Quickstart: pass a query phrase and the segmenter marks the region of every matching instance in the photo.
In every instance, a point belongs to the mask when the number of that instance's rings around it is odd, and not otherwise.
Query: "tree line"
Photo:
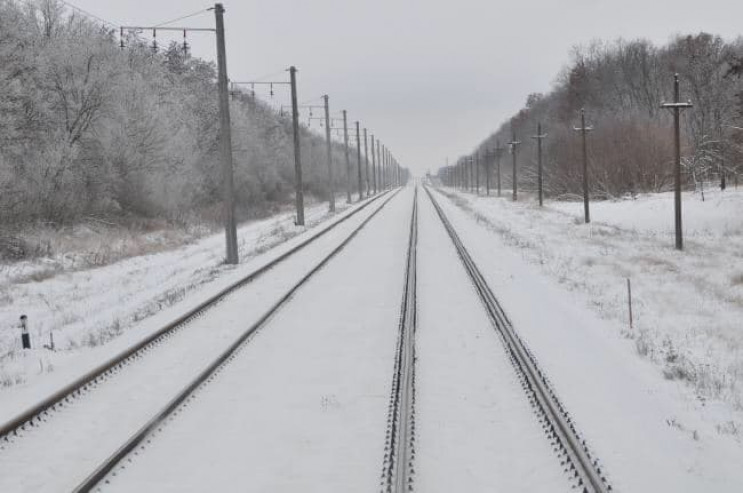
[[[5,230],[40,221],[53,224],[69,224],[89,216],[161,217],[185,223],[195,218],[218,221],[221,213],[221,176],[215,64],[192,56],[177,42],[159,51],[132,35],[121,49],[115,32],[53,0],[16,1],[0,0],[0,224]],[[281,114],[262,101],[245,93],[234,93],[231,101],[236,207],[238,219],[265,215],[292,201],[294,190],[294,164],[291,118]],[[323,137],[301,127],[305,193],[324,199],[328,195],[327,164]],[[346,174],[342,146],[334,144],[335,190],[344,190]]]
[[[523,108],[505,122],[474,150],[482,156],[489,156],[488,165],[493,165],[497,144],[504,146],[515,136],[522,144],[518,147],[520,187],[536,189],[536,135],[538,122],[548,135],[543,144],[545,192],[555,197],[580,194],[582,189],[582,159],[580,133],[573,129],[580,126],[580,110],[584,109],[588,124],[594,128],[588,136],[589,168],[592,195],[598,197],[615,197],[630,193],[668,190],[672,184],[674,143],[672,131],[672,114],[661,106],[662,102],[673,102],[673,74],[679,73],[682,101],[691,100],[694,106],[682,114],[682,162],[685,184],[689,188],[711,181],[724,188],[733,180],[736,185],[743,168],[743,38],[728,42],[718,36],[702,33],[676,37],[660,48],[647,40],[603,42],[597,41],[573,49],[569,62],[560,72],[550,93],[529,95]],[[503,166],[504,176],[510,179],[510,166]]]

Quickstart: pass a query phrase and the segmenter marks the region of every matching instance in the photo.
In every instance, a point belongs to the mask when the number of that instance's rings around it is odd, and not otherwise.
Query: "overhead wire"
[[[248,79],[251,82],[262,82],[266,80],[267,79],[272,78],[278,75],[282,74],[286,72],[286,68],[281,70],[277,71],[254,78]]]
[[[205,8],[192,13],[154,25],[153,27],[162,27],[175,22],[183,20],[200,15],[209,11],[211,9],[205,9]]]
[[[88,11],[81,8],[73,4],[66,0],[60,0],[62,4],[66,5],[66,6],[75,11],[112,27],[117,28],[121,26],[121,24],[117,24],[109,21]]]

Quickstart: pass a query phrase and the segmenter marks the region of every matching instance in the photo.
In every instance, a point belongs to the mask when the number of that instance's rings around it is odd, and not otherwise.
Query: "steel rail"
[[[136,357],[206,311],[228,295],[257,279],[293,255],[320,238],[370,205],[383,195],[378,195],[327,226],[269,262],[204,301],[149,336],[84,374],[75,380],[4,423],[0,427],[0,439],[8,440],[8,436],[12,434],[16,435],[27,426],[36,426],[44,414],[74,396],[78,396],[84,390],[122,365]]]
[[[504,342],[516,369],[521,373],[542,415],[548,421],[545,430],[553,441],[555,448],[566,455],[566,471],[573,476],[582,491],[590,493],[606,493],[612,490],[601,471],[596,459],[592,457],[584,441],[579,435],[570,417],[558,398],[536,360],[518,334],[449,220],[427,186],[426,192],[451,239],[463,264],[473,283],[492,323]]]
[[[253,324],[242,333],[235,341],[203,370],[143,426],[128,439],[123,445],[104,461],[83,481],[72,491],[76,493],[86,493],[91,491],[131,452],[135,449],[157,428],[203,385],[207,380],[211,380],[215,375],[219,371],[233,359],[254,333],[264,327],[269,320],[292,299],[296,292],[348,245],[367,224],[383,209],[386,204],[396,196],[395,192],[376,210],[358,226],[337,246],[295,284]]]
[[[417,315],[417,300],[416,296],[417,274],[417,249],[418,227],[417,188],[416,186],[411,220],[406,269],[399,321],[399,333],[395,356],[395,365],[389,411],[381,487],[383,493],[399,493],[411,491],[413,484],[413,470],[415,431],[415,338]]]

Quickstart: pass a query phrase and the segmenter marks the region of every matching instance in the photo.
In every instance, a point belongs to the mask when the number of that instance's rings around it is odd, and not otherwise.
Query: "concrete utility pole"
[[[357,158],[358,182],[358,187],[359,201],[361,201],[363,197],[362,173],[361,164],[361,153],[360,130],[360,122],[356,120],[355,124],[356,132]]]
[[[300,152],[301,147],[300,138],[299,116],[298,109],[297,88],[296,75],[297,69],[293,66],[289,68],[290,74],[291,93],[292,115],[292,121],[294,148],[295,170],[295,194],[296,216],[296,224],[302,226],[305,224],[303,199],[303,187],[302,170]]]
[[[387,173],[385,157],[385,150],[383,145],[378,141],[378,151],[380,158],[379,166],[380,176],[381,177],[380,182],[380,187],[383,191],[387,189]]]
[[[379,187],[380,191],[387,188],[386,178],[387,180],[386,171],[386,164],[384,160],[385,157],[384,148],[380,141],[377,141],[378,149],[377,147],[379,157],[378,164],[378,169],[380,181]]]
[[[476,151],[475,154],[474,160],[474,164],[476,172],[476,194],[479,195],[480,193],[480,166],[479,151]]]
[[[383,157],[384,159],[384,149],[379,140],[377,140],[377,154],[378,158],[377,167],[378,189],[380,192],[386,189],[385,176],[385,171]]]
[[[497,172],[497,196],[501,198],[502,192],[501,167],[501,159],[502,155],[506,148],[500,145],[499,140],[496,140],[495,156],[496,160]]]
[[[347,119],[347,110],[342,110],[343,119],[345,160],[346,167],[347,183],[347,203],[352,203],[351,191],[352,187],[351,170],[350,160],[349,153],[349,141]]]
[[[466,184],[465,191],[471,191],[472,187],[472,181],[471,168],[468,155],[463,158],[463,164],[465,175]]]
[[[492,151],[488,148],[485,152],[484,160],[485,168],[486,193],[488,197],[490,194],[490,178],[492,163]]]
[[[384,173],[386,185],[386,188],[389,189],[392,187],[391,170],[391,166],[389,152],[385,145],[383,147],[384,163],[384,168],[385,172]]]
[[[323,95],[324,104],[325,118],[326,141],[329,187],[329,208],[330,212],[335,212],[335,198],[333,174],[332,152],[329,107],[329,95]]]
[[[391,188],[395,188],[397,185],[397,169],[394,157],[388,149],[388,155],[390,174],[390,178]]]
[[[373,133],[370,138],[371,156],[372,157],[371,164],[373,192],[375,196],[377,193],[377,183],[376,185],[377,177],[377,168],[378,170],[377,159],[378,153],[376,149],[375,142],[376,142]]]
[[[382,153],[381,149],[382,145],[377,138],[377,178],[379,178],[379,185],[377,188],[380,192],[386,188],[384,180],[384,166],[382,160]]]
[[[370,195],[370,188],[369,177],[370,179],[369,170],[368,148],[367,137],[367,128],[364,128],[363,132],[364,134],[364,153],[365,167],[366,189],[366,197],[368,198]]]
[[[690,100],[685,103],[680,102],[679,78],[678,74],[674,74],[674,103],[661,103],[661,108],[672,109],[674,116],[675,161],[674,179],[675,227],[675,237],[676,249],[683,250],[682,215],[681,188],[681,164],[680,141],[680,114],[681,110],[693,107]]]
[[[238,264],[238,255],[234,198],[233,160],[232,151],[231,124],[229,102],[224,23],[223,17],[225,10],[221,3],[215,3],[215,9],[218,65],[218,84],[220,119],[220,145],[222,159],[224,206],[226,242],[226,264]]]
[[[392,188],[391,169],[391,165],[390,161],[389,150],[383,145],[384,152],[383,153],[384,159],[384,163],[386,187],[388,189]]]
[[[474,165],[474,161],[471,155],[466,156],[469,181],[469,189],[470,193],[474,193],[475,185]]]
[[[585,223],[590,223],[589,197],[588,182],[588,168],[587,145],[587,132],[592,131],[593,127],[586,126],[585,119],[585,112],[583,108],[581,110],[581,127],[574,127],[574,131],[580,131],[582,135],[583,174],[583,190],[584,212],[584,217]]]
[[[517,201],[517,184],[518,180],[517,171],[517,146],[521,144],[521,142],[516,140],[516,136],[515,131],[513,125],[511,125],[512,133],[512,141],[508,143],[511,147],[512,155],[513,166],[512,175],[512,183],[513,187],[512,198],[513,201]]]
[[[538,198],[540,207],[543,206],[543,173],[542,150],[542,140],[548,136],[546,134],[542,134],[542,130],[541,123],[537,123],[537,135],[532,137],[532,138],[537,140],[537,149],[538,171]]]

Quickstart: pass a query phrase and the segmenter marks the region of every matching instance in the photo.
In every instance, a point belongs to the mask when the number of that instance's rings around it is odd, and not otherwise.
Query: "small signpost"
[[[31,349],[30,336],[29,331],[28,333],[27,316],[22,314],[20,317],[21,336],[22,348],[25,349]]]

